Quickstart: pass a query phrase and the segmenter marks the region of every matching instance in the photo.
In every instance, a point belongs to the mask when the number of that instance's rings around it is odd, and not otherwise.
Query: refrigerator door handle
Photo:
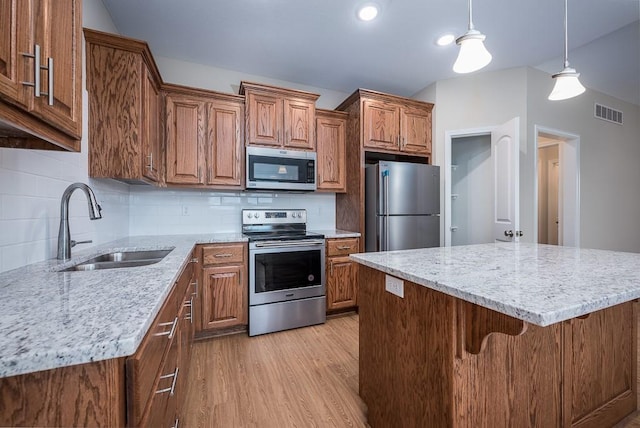
[[[389,207],[389,199],[388,195],[389,187],[389,170],[382,171],[384,208],[383,225],[383,240],[382,251],[388,251],[389,241],[389,227],[388,223]]]

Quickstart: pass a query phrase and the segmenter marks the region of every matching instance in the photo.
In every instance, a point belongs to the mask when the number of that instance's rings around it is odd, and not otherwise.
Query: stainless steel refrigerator
[[[438,166],[404,162],[381,161],[367,165],[365,171],[365,247],[367,252],[436,247],[440,245],[439,231],[440,227],[440,172]]]

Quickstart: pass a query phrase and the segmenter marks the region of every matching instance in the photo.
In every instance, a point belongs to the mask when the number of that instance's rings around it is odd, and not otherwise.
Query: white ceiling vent
[[[623,124],[623,112],[597,103],[595,103],[595,107],[594,111],[595,117],[600,119],[621,125]]]

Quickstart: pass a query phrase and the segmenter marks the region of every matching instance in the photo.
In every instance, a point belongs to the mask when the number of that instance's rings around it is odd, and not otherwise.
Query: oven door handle
[[[304,241],[289,241],[285,242],[281,241],[273,241],[257,242],[254,244],[256,248],[285,248],[290,247],[313,246],[317,246],[324,245],[324,240],[308,240]]]

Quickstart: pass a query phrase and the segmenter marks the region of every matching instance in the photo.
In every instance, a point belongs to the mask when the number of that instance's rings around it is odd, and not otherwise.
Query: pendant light
[[[460,45],[460,50],[457,58],[453,66],[453,71],[457,73],[468,73],[476,71],[484,67],[491,62],[492,57],[483,44],[486,36],[474,29],[472,18],[472,0],[469,0],[468,5],[469,22],[468,31],[456,40],[456,44]]]
[[[580,82],[578,78],[580,74],[573,68],[569,67],[568,56],[568,32],[567,27],[568,17],[568,0],[565,0],[564,35],[564,68],[558,73],[552,75],[552,78],[555,79],[555,84],[552,91],[548,97],[548,99],[553,101],[558,100],[562,100],[572,98],[585,92],[585,88]]]

